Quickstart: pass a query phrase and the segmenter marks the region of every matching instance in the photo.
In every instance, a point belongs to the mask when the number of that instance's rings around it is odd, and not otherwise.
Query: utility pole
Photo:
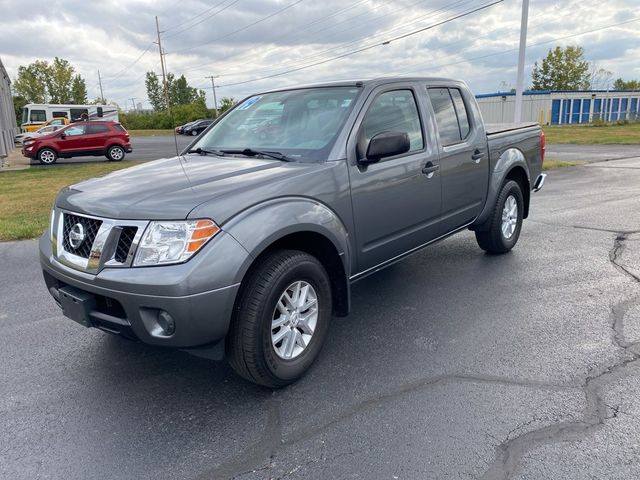
[[[104,96],[103,93],[103,89],[101,79],[100,72],[98,69],[98,74],[99,84],[101,96],[101,103],[104,104],[105,102]]]
[[[153,42],[158,44],[161,63],[162,74],[163,80],[163,88],[165,100],[166,107],[170,110],[168,91],[166,78],[166,74],[164,62],[164,58],[165,54],[162,48],[161,41],[158,17],[156,15],[155,20],[157,32],[157,42]]]
[[[522,0],[522,9],[521,24],[518,63],[516,87],[515,106],[514,122],[518,123],[521,122],[522,116],[524,81],[524,66],[526,46],[528,19],[529,0]]]
[[[132,101],[132,104],[134,112],[136,111],[135,100],[138,97],[133,97],[128,99]]]
[[[211,80],[213,94],[214,102],[214,106],[215,116],[217,119],[218,115],[217,101],[216,92],[216,87],[214,81],[214,79],[219,77],[219,75],[213,76],[212,74],[211,76],[207,76],[204,78],[210,78]]]

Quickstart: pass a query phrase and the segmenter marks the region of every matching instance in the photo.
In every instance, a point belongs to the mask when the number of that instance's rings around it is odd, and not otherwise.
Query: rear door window
[[[434,111],[437,125],[442,145],[446,146],[461,142],[461,137],[460,130],[454,104],[448,88],[429,88],[428,91]]]
[[[91,124],[86,126],[86,133],[89,134],[98,134],[108,132],[110,129],[105,125],[98,124],[94,125],[91,125]]]

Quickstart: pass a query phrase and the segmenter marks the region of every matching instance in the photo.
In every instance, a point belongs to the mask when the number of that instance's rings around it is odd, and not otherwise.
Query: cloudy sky
[[[90,98],[99,97],[97,70],[101,71],[105,96],[124,107],[133,96],[147,108],[144,74],[150,70],[160,73],[154,16],[158,15],[168,71],[185,75],[191,85],[206,89],[208,104],[213,104],[209,75],[216,75],[218,100],[224,96],[240,98],[259,90],[278,86],[329,80],[398,75],[447,76],[465,79],[477,94],[515,87],[521,0],[508,0],[451,21],[446,21],[489,4],[496,0],[137,0],[99,2],[82,0],[45,1],[21,0],[0,0],[0,58],[13,79],[18,67],[39,59],[49,60],[56,56],[69,60],[86,80]],[[611,81],[617,77],[640,79],[640,0],[530,0],[528,46],[526,61],[527,79],[534,61],[543,57],[551,46],[574,44],[584,46],[587,59],[612,72]],[[405,38],[382,43],[426,27],[433,27]]]

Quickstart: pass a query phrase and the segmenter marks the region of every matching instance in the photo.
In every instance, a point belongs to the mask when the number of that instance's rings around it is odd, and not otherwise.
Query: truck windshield
[[[301,89],[255,95],[243,101],[224,117],[195,144],[190,148],[210,151],[241,150],[250,149],[256,151],[280,152],[290,158],[302,160],[325,160],[361,89],[354,87],[322,87],[318,88]]]

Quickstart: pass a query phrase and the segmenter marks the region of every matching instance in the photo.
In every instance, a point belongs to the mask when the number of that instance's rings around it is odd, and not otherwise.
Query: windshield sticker
[[[350,105],[352,100],[350,99],[345,99],[342,101],[341,108],[346,108]]]
[[[250,108],[262,98],[262,96],[255,96],[248,99],[240,105],[237,109],[240,110],[245,110]]]

